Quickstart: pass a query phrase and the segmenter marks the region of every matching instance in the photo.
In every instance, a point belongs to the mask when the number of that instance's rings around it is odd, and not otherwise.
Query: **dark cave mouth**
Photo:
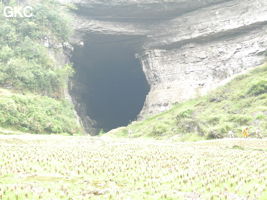
[[[106,132],[119,127],[128,125],[131,121],[135,121],[143,106],[146,96],[149,91],[149,86],[139,61],[135,56],[139,43],[143,39],[139,37],[102,35],[92,35],[85,41],[83,46],[76,46],[72,56],[72,62],[76,72],[73,78],[73,87],[71,93],[75,99],[76,109],[82,120],[86,131],[90,133],[94,127],[96,132],[102,130]],[[88,117],[95,122],[93,127],[86,127]]]

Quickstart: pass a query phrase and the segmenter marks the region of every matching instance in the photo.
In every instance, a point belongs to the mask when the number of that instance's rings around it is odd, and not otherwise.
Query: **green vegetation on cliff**
[[[33,5],[33,17],[29,18],[22,18],[18,17],[10,18],[6,18],[3,14],[4,5],[0,3],[0,67],[0,88],[4,88],[10,90],[12,95],[0,94],[0,126],[7,128],[36,133],[76,133],[79,129],[74,113],[74,109],[64,101],[64,91],[66,90],[68,79],[72,75],[73,71],[72,67],[68,65],[63,66],[56,61],[55,54],[60,54],[71,33],[71,29],[68,25],[69,21],[64,8],[53,0],[42,2],[35,1]],[[15,2],[11,0],[10,5],[15,6]]]
[[[249,132],[252,134],[257,132],[264,136],[267,136],[267,65],[265,64],[246,74],[237,77],[225,86],[221,87],[204,97],[192,100],[176,105],[170,110],[141,122],[135,122],[127,127],[118,130],[113,134],[120,135],[129,135],[132,137],[146,136],[157,137],[166,137],[177,136],[183,140],[196,140],[202,138],[219,138],[227,136],[231,130],[236,137],[241,136],[242,128],[249,127]]]
[[[43,43],[48,42],[52,44],[57,44],[65,42],[71,33],[67,25],[67,18],[63,16],[64,11],[59,12],[60,6],[51,1],[47,1],[39,4],[33,5],[34,9],[34,16],[30,18],[7,18],[0,14],[0,21],[1,25],[0,30],[0,86],[22,90],[26,90],[47,95],[53,95],[63,87],[71,70],[69,70],[69,66],[63,67],[59,67],[53,56],[50,55],[48,49]],[[1,5],[0,10],[1,12],[3,8]],[[54,50],[52,46],[50,50]]]

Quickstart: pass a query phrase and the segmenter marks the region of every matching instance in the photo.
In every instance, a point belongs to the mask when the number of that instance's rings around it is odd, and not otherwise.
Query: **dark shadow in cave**
[[[84,46],[75,48],[72,60],[76,73],[73,82],[81,87],[74,87],[74,93],[79,96],[78,104],[83,105],[82,107],[86,110],[86,115],[95,121],[97,125],[97,130],[102,129],[106,131],[129,124],[129,122],[135,120],[142,108],[147,94],[149,90],[149,86],[147,82],[140,63],[138,59],[135,57],[136,49],[141,39],[140,37],[112,36],[105,35],[97,36],[91,35],[89,40],[85,42]]]

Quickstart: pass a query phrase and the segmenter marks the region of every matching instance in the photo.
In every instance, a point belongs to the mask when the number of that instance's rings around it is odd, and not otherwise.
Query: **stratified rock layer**
[[[264,62],[267,45],[267,0],[261,0],[147,0],[99,0],[91,1],[87,0],[73,1],[77,5],[78,9],[75,13],[74,25],[76,29],[76,33],[73,42],[79,43],[89,37],[91,33],[98,34],[129,35],[143,36],[145,38],[142,43],[137,45],[137,53],[143,66],[143,70],[150,85],[151,89],[146,99],[143,109],[140,114],[140,119],[166,110],[174,103],[179,102],[202,95],[224,83],[232,77],[254,66],[260,65]],[[65,3],[68,1],[60,0]]]

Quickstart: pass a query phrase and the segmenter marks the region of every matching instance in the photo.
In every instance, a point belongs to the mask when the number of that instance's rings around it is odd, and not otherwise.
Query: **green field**
[[[34,200],[43,199],[47,200],[68,199],[78,200],[99,199],[134,199],[138,200],[145,199],[179,199],[202,200],[216,199],[221,200],[225,199],[234,200],[263,200],[267,199],[267,139],[229,139],[195,142],[177,143],[165,140],[158,141],[150,139],[114,139],[107,137],[71,136],[8,135],[0,135],[0,200],[12,200],[21,199]]]

